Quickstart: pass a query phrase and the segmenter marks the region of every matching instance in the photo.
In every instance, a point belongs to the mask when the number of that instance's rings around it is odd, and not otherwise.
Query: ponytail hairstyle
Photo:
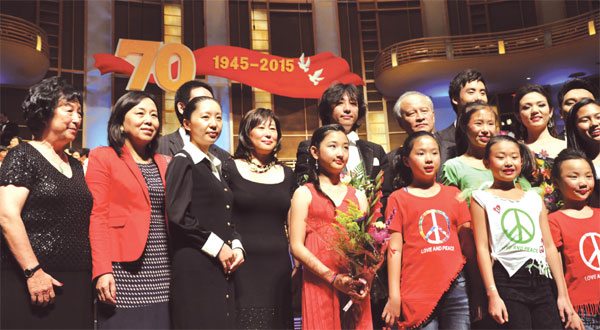
[[[522,160],[520,177],[521,176],[526,179],[534,185],[540,184],[541,176],[538,180],[534,175],[534,173],[537,169],[537,164],[534,156],[532,152],[525,144],[518,141],[514,138],[508,135],[497,135],[492,137],[491,137],[485,149],[484,158],[489,161],[491,147],[495,144],[504,141],[515,143],[519,148],[521,159]]]
[[[313,147],[313,146],[319,149],[322,142],[330,133],[338,131],[346,135],[345,129],[342,125],[338,124],[328,124],[330,125],[325,125],[318,128],[313,132],[309,149]],[[308,164],[308,178],[307,182],[313,184],[317,192],[328,199],[332,204],[335,208],[335,204],[331,198],[327,194],[323,192],[320,186],[319,177],[319,170],[317,164],[317,160],[313,157],[311,152]]]
[[[469,122],[473,114],[480,110],[488,109],[494,116],[496,124],[500,123],[499,122],[498,114],[492,109],[488,103],[479,100],[474,102],[468,103],[465,107],[463,112],[459,116],[457,121],[457,125],[455,133],[456,148],[457,152],[457,157],[467,152],[468,147],[469,143],[467,135]]]
[[[215,99],[211,97],[207,96],[199,96],[191,99],[185,106],[182,115],[182,122],[183,124],[183,119],[191,120],[191,116],[196,109],[198,104],[199,104],[205,101],[214,101],[219,107],[221,109],[220,103]],[[190,134],[189,131],[188,134]]]
[[[562,171],[561,166],[564,161],[576,159],[581,159],[586,161],[590,167],[593,174],[594,183],[597,179],[597,174],[594,166],[591,160],[587,157],[583,151],[571,148],[566,148],[560,152],[554,160],[553,166],[551,170],[551,174],[552,182],[555,188],[559,187],[557,183],[561,180]],[[561,191],[557,189],[557,191]]]
[[[392,163],[394,164],[395,170],[397,174],[395,178],[393,178],[393,184],[394,188],[400,188],[408,186],[412,182],[413,178],[412,170],[406,165],[404,163],[403,159],[408,159],[411,152],[415,143],[419,138],[423,137],[428,136],[435,140],[438,146],[438,153],[439,151],[439,142],[435,135],[429,132],[425,131],[418,131],[408,136],[398,154],[394,158]]]

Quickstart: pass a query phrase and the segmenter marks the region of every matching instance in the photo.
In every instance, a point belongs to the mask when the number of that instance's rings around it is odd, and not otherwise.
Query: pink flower
[[[377,229],[374,225],[369,228],[368,232],[377,244],[383,244],[390,237],[389,233],[387,229]]]

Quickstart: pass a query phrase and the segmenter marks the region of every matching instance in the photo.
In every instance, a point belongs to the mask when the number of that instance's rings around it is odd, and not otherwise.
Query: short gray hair
[[[405,98],[409,96],[415,95],[422,96],[426,98],[432,111],[434,110],[434,107],[432,99],[429,96],[417,91],[407,91],[400,96],[396,102],[393,108],[394,113],[397,119],[401,118],[401,104],[404,99]]]

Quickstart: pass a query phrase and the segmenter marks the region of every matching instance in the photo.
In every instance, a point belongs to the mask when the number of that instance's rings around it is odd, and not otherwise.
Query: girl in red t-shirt
[[[392,232],[388,252],[388,267],[389,297],[382,316],[384,320],[390,327],[398,323],[400,329],[420,327],[422,329],[470,329],[469,306],[463,270],[465,259],[462,253],[461,244],[467,242],[472,246],[472,237],[464,234],[463,228],[470,226],[470,217],[466,202],[458,198],[460,191],[455,187],[445,186],[435,182],[440,163],[439,145],[433,134],[426,132],[418,132],[408,137],[402,150],[401,174],[404,188],[397,190],[390,195],[386,211],[387,218],[393,213],[390,226]]]
[[[549,215],[548,220],[555,244],[561,253],[565,269],[565,278],[570,298],[586,329],[600,329],[600,323],[600,265],[599,261],[600,255],[600,209],[589,207],[587,204],[594,189],[596,175],[591,161],[582,153],[573,149],[565,149],[559,153],[555,160],[551,175],[554,185],[561,193],[564,205],[560,210]]]
[[[365,299],[369,290],[358,281],[347,275],[346,265],[328,240],[336,233],[334,225],[336,209],[346,213],[350,200],[364,211],[368,203],[364,193],[342,183],[340,175],[346,165],[349,154],[349,142],[343,127],[337,123],[320,127],[313,133],[310,149],[311,156],[308,183],[296,190],[291,201],[290,218],[290,244],[292,255],[303,265],[302,304],[302,329],[334,329],[349,328],[349,324],[342,324],[340,317],[340,293],[348,295],[360,306],[351,326],[360,329],[373,329],[369,299]]]

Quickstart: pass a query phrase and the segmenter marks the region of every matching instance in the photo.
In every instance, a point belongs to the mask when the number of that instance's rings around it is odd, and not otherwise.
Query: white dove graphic
[[[297,63],[300,68],[305,72],[307,72],[309,71],[310,63],[310,58],[307,59],[305,63],[304,58],[304,53],[302,53],[299,59],[301,60],[298,62]]]
[[[323,71],[323,68],[319,69],[320,70],[315,71],[313,75],[309,74],[309,79],[312,83],[313,81],[314,86],[317,86],[321,80],[322,80],[326,77],[320,77]]]

